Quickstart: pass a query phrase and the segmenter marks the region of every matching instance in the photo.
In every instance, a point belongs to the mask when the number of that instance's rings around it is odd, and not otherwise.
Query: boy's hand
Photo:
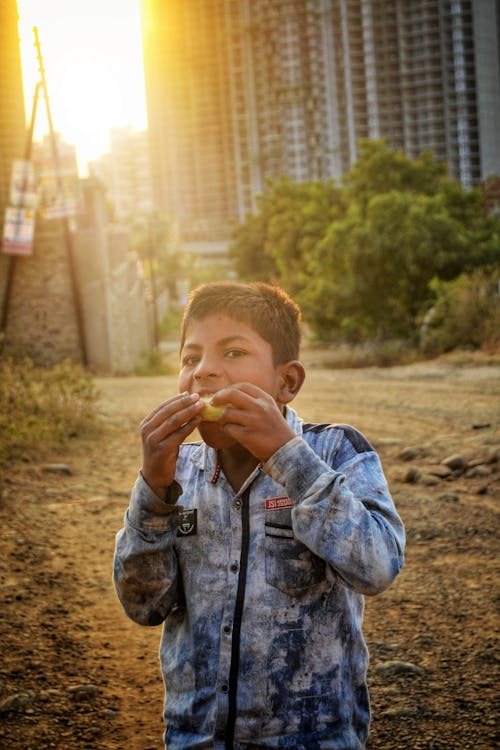
[[[250,383],[240,383],[217,392],[211,401],[214,406],[224,404],[225,408],[221,417],[218,421],[224,430],[228,434],[262,462],[266,461],[281,447],[291,439],[295,437],[295,433],[285,419],[279,406],[273,397],[258,387]]]
[[[142,474],[147,483],[159,497],[164,498],[166,488],[172,483],[174,479],[179,447],[187,436],[198,426],[202,418],[198,416],[204,406],[197,394],[182,393],[169,399],[160,405],[147,417],[140,424],[143,449],[143,459]]]

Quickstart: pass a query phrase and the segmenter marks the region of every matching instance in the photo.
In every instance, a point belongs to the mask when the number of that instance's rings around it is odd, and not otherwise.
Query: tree
[[[185,262],[179,248],[174,221],[168,216],[155,213],[151,213],[135,220],[131,227],[131,246],[138,254],[144,266],[146,275],[153,279],[163,288],[167,288],[174,299],[177,293],[176,289],[177,281],[185,275]]]
[[[294,183],[287,177],[268,182],[265,192],[257,198],[258,212],[247,216],[245,222],[235,226],[229,251],[236,272],[240,278],[248,281],[252,280],[277,281],[294,294],[304,286],[304,259],[323,235],[330,222],[342,212],[339,190],[332,181],[317,181]]]
[[[423,151],[418,159],[410,159],[401,151],[391,150],[384,140],[361,139],[358,144],[358,159],[343,179],[346,199],[348,203],[354,202],[365,209],[373,196],[383,194],[394,190],[429,195],[435,194],[448,171],[445,163],[437,161],[432,151]]]
[[[451,280],[478,267],[499,265],[500,261],[500,221],[497,215],[485,215],[483,194],[478,190],[466,191],[447,176],[446,165],[439,163],[429,151],[412,160],[400,152],[391,151],[382,141],[361,141],[360,158],[345,177],[340,187],[331,182],[308,182],[296,184],[285,178],[269,185],[258,201],[258,211],[236,229],[231,249],[237,272],[244,277],[278,281],[300,301],[306,319],[316,335],[325,338],[337,337],[359,340],[370,338],[402,337],[417,340],[420,320],[435,298],[432,279]]]

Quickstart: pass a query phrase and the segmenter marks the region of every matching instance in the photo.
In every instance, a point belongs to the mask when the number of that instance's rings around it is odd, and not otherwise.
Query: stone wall
[[[10,262],[14,268],[3,350],[3,354],[17,359],[28,357],[39,365],[51,365],[67,359],[77,363],[83,360],[79,339],[76,312],[71,286],[71,277],[63,220],[37,222],[33,256],[2,256],[0,272],[5,283]],[[4,283],[2,287],[2,303],[6,289]]]
[[[33,256],[14,258],[15,269],[11,291],[3,353],[18,358],[29,356],[36,364],[49,365],[68,359],[76,363],[82,363],[98,373],[130,373],[153,346],[152,307],[136,255],[131,252],[127,233],[120,227],[109,225],[104,198],[98,185],[90,179],[84,183],[85,213],[79,220],[76,230],[70,233],[70,249],[63,221],[37,221]],[[0,256],[0,305],[3,301],[9,260],[8,256]],[[76,276],[77,300],[72,289],[70,256],[73,260]],[[83,343],[79,334],[79,315],[83,331]]]

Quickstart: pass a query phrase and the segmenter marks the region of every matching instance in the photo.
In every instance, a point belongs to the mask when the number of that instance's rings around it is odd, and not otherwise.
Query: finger
[[[142,421],[141,424],[149,421],[153,420],[156,415],[162,410],[173,404],[177,401],[184,399],[189,395],[186,391],[184,393],[173,396],[157,405]]]
[[[197,394],[190,394],[186,392],[172,397],[159,405],[146,417],[141,422],[141,428],[154,428],[161,424],[172,415],[178,412],[182,409],[186,409],[199,399]]]
[[[238,384],[220,390],[212,397],[211,402],[214,405],[221,405],[227,403],[234,407],[244,408],[251,405],[255,400],[262,399],[268,401],[273,398],[260,388],[250,383],[238,383]]]
[[[201,418],[198,414],[194,418],[185,423],[178,429],[175,432],[168,435],[164,438],[162,442],[166,444],[168,440],[176,439],[174,441],[180,445],[201,423]]]
[[[142,438],[155,443],[159,443],[169,436],[176,433],[185,425],[193,420],[197,419],[199,414],[203,407],[203,404],[197,398],[196,402],[191,401],[188,405],[173,412],[170,410],[160,411],[152,421],[143,425],[141,429]]]

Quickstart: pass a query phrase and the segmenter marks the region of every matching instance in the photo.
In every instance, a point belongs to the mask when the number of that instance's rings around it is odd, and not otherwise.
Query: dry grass
[[[80,367],[65,362],[49,368],[37,367],[28,359],[18,363],[8,359],[0,362],[0,463],[19,459],[28,460],[45,454],[58,445],[64,445],[71,438],[95,428],[98,424],[96,404],[98,393],[91,376]]]

